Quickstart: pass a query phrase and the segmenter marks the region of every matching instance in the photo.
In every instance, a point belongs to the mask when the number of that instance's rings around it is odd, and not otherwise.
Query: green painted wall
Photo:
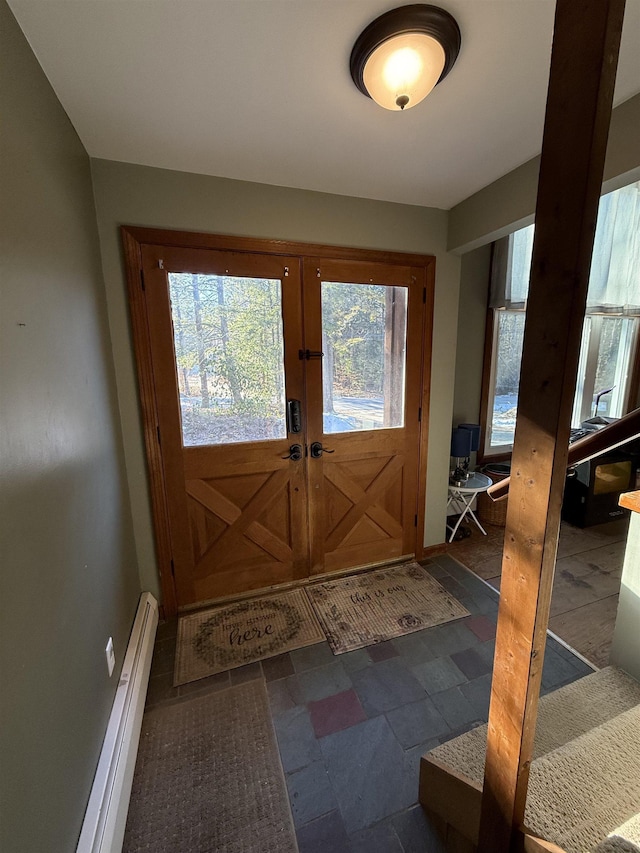
[[[463,422],[478,423],[480,415],[480,403],[488,287],[490,269],[491,245],[486,245],[463,255],[461,261],[460,291],[457,334],[457,350],[453,414],[454,425]]]
[[[0,110],[2,114],[1,296],[0,459],[2,543],[0,613],[1,714],[0,849],[11,853],[66,853],[75,850],[139,594],[139,587],[126,483],[88,157],[5,3],[0,1]],[[108,679],[104,650],[108,636],[113,636],[119,666]]]
[[[447,213],[439,210],[298,190],[100,160],[91,161],[122,422],[142,587],[158,593],[158,584],[135,371],[130,335],[118,226],[127,224],[388,250],[434,254],[436,258],[436,295],[434,341],[433,405],[430,428],[427,510],[425,543],[443,542],[455,363],[455,346],[458,300],[459,259],[446,252]]]

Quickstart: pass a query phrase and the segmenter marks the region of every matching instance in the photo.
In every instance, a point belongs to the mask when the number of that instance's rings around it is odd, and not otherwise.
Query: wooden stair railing
[[[575,466],[616,448],[632,440],[640,438],[640,408],[637,408],[617,421],[578,440],[569,446],[568,458],[567,462],[569,467]],[[509,489],[510,476],[496,483],[488,489],[487,493],[494,502],[507,498]]]
[[[622,494],[619,500],[619,505],[630,510],[631,511],[640,514],[640,489]]]

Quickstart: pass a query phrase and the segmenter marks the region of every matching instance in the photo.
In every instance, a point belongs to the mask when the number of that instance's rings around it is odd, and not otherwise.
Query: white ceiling
[[[553,0],[443,0],[440,4],[456,17],[462,33],[462,49],[453,70],[422,104],[403,113],[385,111],[357,91],[350,78],[348,65],[351,48],[360,31],[375,17],[398,4],[382,0],[56,0],[8,1],[90,156],[266,183],[447,209],[537,154],[540,150],[554,11]],[[616,105],[640,92],[640,0],[628,0],[615,95]]]

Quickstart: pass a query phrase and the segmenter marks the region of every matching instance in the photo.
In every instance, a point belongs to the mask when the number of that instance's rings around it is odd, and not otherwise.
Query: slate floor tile
[[[467,680],[466,676],[462,673],[449,657],[447,656],[428,661],[412,668],[413,672],[426,691],[430,695],[460,684]]]
[[[593,673],[595,668],[574,654],[572,650],[556,640],[556,639],[548,635],[546,648],[551,649],[571,664],[580,676]]]
[[[410,667],[426,661],[432,657],[426,645],[430,632],[435,629],[428,629],[394,638],[394,646],[405,663]]]
[[[459,603],[467,609],[469,615],[473,616],[477,615],[481,615],[480,609],[471,593],[470,593],[465,590],[463,595],[455,596]],[[462,618],[468,618],[467,616]]]
[[[322,752],[346,828],[350,834],[366,828],[403,809],[415,802],[417,795],[415,780],[406,778],[403,765],[403,752],[385,717],[379,716],[345,730],[323,738],[319,741]]]
[[[449,575],[448,575],[439,579],[439,583],[449,592],[454,596],[459,599],[465,596],[469,591],[457,580]]]
[[[297,677],[303,697],[305,702],[316,701],[347,690],[352,687],[351,679],[340,662],[334,661],[323,666],[299,673]]]
[[[322,817],[308,823],[297,831],[299,853],[351,853],[351,848],[345,827],[339,811],[333,811]]]
[[[478,719],[478,714],[475,708],[471,703],[464,695],[459,687],[453,687],[448,690],[436,694],[431,697],[434,705],[442,716],[447,722],[450,729],[456,729],[472,722]]]
[[[262,661],[262,668],[264,676],[267,682],[280,679],[285,678],[294,674],[294,667],[289,653],[285,653]]]
[[[382,822],[370,828],[366,829],[354,834],[349,837],[352,853],[403,853],[403,848],[397,835],[392,825],[388,822]]]
[[[490,590],[483,578],[479,577],[473,572],[462,567],[457,573],[456,578],[461,585],[470,593],[474,596],[479,595],[486,595],[497,600],[497,596]]]
[[[491,671],[492,665],[474,648],[468,648],[451,654],[451,659],[461,672],[470,680],[477,678]]]
[[[383,713],[406,703],[413,702],[425,697],[425,690],[412,673],[397,659],[392,659],[374,665],[364,670],[352,673],[351,677],[356,691],[366,714],[370,717]]]
[[[210,692],[226,689],[230,686],[230,675],[228,671],[220,673],[179,686],[178,690],[181,697],[186,696],[194,696],[199,693]]]
[[[365,668],[371,666],[373,662],[368,653],[366,647],[339,655],[339,660],[342,664],[348,673],[354,672]]]
[[[492,672],[495,653],[495,639],[492,639],[482,642],[475,646],[475,650],[486,663]]]
[[[165,701],[178,697],[179,693],[179,688],[173,688],[173,674],[169,672],[149,679],[146,700],[146,706],[147,708]]]
[[[576,669],[572,663],[559,655],[557,651],[546,646],[542,677],[542,686],[546,689],[552,689],[560,686],[570,680],[575,679],[578,673]]]
[[[373,662],[380,662],[398,656],[399,653],[391,641],[387,641],[368,647],[367,649],[369,656]]]
[[[256,662],[230,670],[230,676],[231,684],[234,685],[257,679],[262,678],[262,670],[260,662]]]
[[[325,665],[336,659],[327,642],[317,644],[294,650],[289,653],[295,670],[298,673]]]
[[[272,715],[276,716],[290,710],[298,705],[303,704],[303,699],[299,684],[296,676],[292,676],[287,678],[269,682],[267,682],[267,689]]]
[[[320,759],[322,754],[315,736],[308,711],[305,706],[297,706],[274,718],[274,723],[283,767],[286,773],[290,773],[300,769]]]
[[[428,653],[424,660],[431,659],[448,655],[471,648],[477,643],[478,639],[465,625],[463,619],[437,626],[424,632],[423,641]]]
[[[594,667],[586,662],[576,658],[573,662],[573,665],[576,670],[579,677],[583,677],[587,675],[591,674],[595,671]]]
[[[578,660],[578,659],[571,650],[571,649],[559,642],[552,636],[547,635],[546,648],[551,648],[567,661],[574,662]]]
[[[437,580],[448,575],[446,569],[433,560],[427,561],[421,561],[421,565]]]
[[[449,575],[463,585],[465,587],[467,583],[471,578],[472,584],[469,589],[473,588],[473,579],[478,580],[478,576],[456,559],[448,554],[436,554],[433,560],[445,569]],[[482,540],[482,544],[487,546],[488,542],[483,535]],[[495,553],[495,549],[490,548],[489,553]]]
[[[480,641],[486,641],[495,638],[496,632],[496,623],[483,615],[478,615],[476,616],[471,616],[465,620],[465,625],[477,636]]]
[[[465,571],[466,571],[458,561],[446,553],[442,553],[433,556],[431,559],[446,570],[448,574],[457,579],[464,575]]]
[[[499,599],[496,597],[488,593],[473,593],[470,598],[471,604],[462,601],[473,614],[482,614],[494,619],[498,616]]]
[[[426,816],[421,806],[417,805],[396,816],[391,821],[395,831],[399,838],[403,848],[404,853],[446,853],[445,848],[437,832]]]
[[[388,712],[386,716],[393,731],[403,748],[408,749],[431,738],[436,738],[446,733],[450,728],[445,720],[435,705],[428,697],[420,701],[405,705]]]
[[[487,720],[490,699],[491,687],[491,674],[487,674],[461,685],[460,690],[474,708],[478,719]]]
[[[176,640],[175,637],[170,637],[164,640],[156,641],[154,648],[150,674],[150,678],[168,673],[173,673],[175,657]]]
[[[308,708],[316,737],[319,738],[347,728],[365,720],[366,716],[355,690],[351,689],[344,692],[330,696],[321,700],[308,703]]]
[[[405,775],[414,782],[416,793],[415,799],[417,803],[417,796],[419,781],[420,765],[420,761],[423,755],[440,745],[447,736],[446,734],[438,738],[432,738],[417,745],[405,751],[403,760]]]
[[[286,780],[295,827],[301,827],[305,824],[325,814],[337,809],[337,802],[323,761],[319,760],[303,768],[287,775]]]

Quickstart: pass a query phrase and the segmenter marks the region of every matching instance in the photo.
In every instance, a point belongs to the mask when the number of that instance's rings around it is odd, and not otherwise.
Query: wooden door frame
[[[159,439],[157,400],[154,383],[146,297],[142,263],[142,245],[156,245],[190,249],[204,249],[305,258],[332,259],[421,267],[425,269],[424,312],[422,332],[421,396],[422,400],[419,436],[416,541],[416,560],[424,557],[424,528],[426,509],[426,482],[435,285],[435,257],[427,255],[352,248],[327,245],[130,226],[121,226],[125,273],[128,292],[133,346],[137,370],[143,432],[146,452],[155,542],[164,618],[173,618],[178,611],[175,585],[164,468]]]

